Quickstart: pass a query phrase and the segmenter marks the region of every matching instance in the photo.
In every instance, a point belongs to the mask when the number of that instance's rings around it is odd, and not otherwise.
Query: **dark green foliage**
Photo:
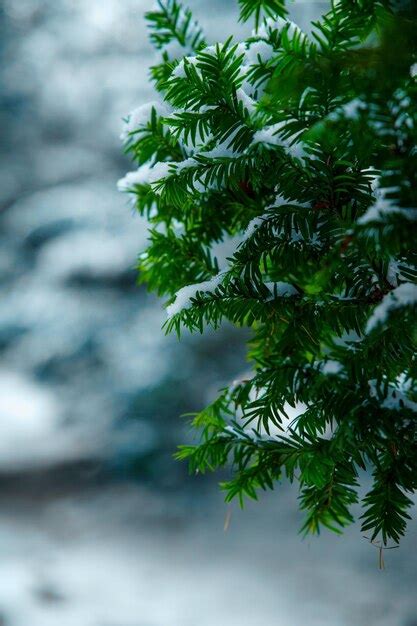
[[[242,21],[247,21],[254,15],[256,28],[258,28],[262,14],[266,17],[272,17],[279,16],[284,17],[287,13],[285,5],[285,0],[238,0],[240,8],[240,16]]]
[[[157,49],[162,49],[172,41],[177,42],[184,48],[189,48],[196,50],[202,45],[204,45],[204,37],[201,29],[195,21],[190,10],[184,7],[176,0],[164,1],[158,0],[158,9],[154,11],[148,12],[146,16],[148,21],[151,41]]]
[[[352,504],[363,504],[362,527],[372,539],[398,542],[405,529],[417,484],[417,362],[416,358],[417,258],[415,247],[417,212],[417,17],[414,3],[371,0],[340,0],[315,24],[309,37],[286,18],[285,4],[279,0],[239,0],[242,21],[254,17],[255,29],[248,41],[208,45],[190,13],[174,0],[160,1],[158,10],[148,14],[153,42],[163,57],[151,73],[167,107],[156,104],[134,128],[129,117],[126,147],[141,168],[122,181],[121,186],[134,195],[137,207],[151,222],[149,247],[139,258],[140,277],[154,290],[169,297],[166,331],[203,331],[208,324],[216,328],[225,320],[253,330],[248,352],[253,373],[223,390],[219,398],[195,417],[192,424],[201,438],[198,444],[182,446],[177,458],[188,460],[192,472],[232,465],[232,479],[222,484],[227,499],[252,497],[284,478],[300,483],[300,506],[306,515],[303,532],[318,532],[322,525],[337,532],[353,521]],[[228,246],[226,262],[221,258],[221,247]],[[360,497],[360,482],[369,492]],[[181,48],[173,53],[175,39]]]

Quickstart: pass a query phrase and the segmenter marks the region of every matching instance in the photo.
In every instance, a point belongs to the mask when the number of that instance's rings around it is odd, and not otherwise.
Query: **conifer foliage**
[[[317,533],[322,526],[339,532],[352,521],[360,505],[363,531],[372,539],[397,543],[405,531],[417,482],[417,362],[416,358],[417,258],[415,247],[417,212],[417,17],[414,2],[381,0],[333,0],[327,13],[314,23],[308,35],[289,20],[284,0],[238,0],[242,20],[253,20],[254,32],[244,41],[229,40],[210,46],[190,11],[175,0],[161,0],[147,16],[152,41],[161,57],[151,71],[158,99],[133,111],[126,119],[123,139],[138,168],[119,181],[119,187],[131,195],[139,212],[150,221],[149,247],[139,257],[140,278],[159,294],[168,297],[166,331],[203,331],[208,324],[217,329],[225,320],[253,330],[248,352],[253,373],[224,388],[217,399],[194,418],[193,425],[200,438],[197,444],[181,446],[178,459],[187,459],[193,472],[231,466],[231,479],[222,485],[227,499],[253,497],[285,478],[298,483],[300,507],[306,513],[303,531]],[[218,252],[227,245],[230,251],[225,263]]]

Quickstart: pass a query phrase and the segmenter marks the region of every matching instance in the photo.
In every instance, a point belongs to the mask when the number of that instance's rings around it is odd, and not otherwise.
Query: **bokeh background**
[[[224,385],[246,369],[244,341],[247,335],[231,328],[199,337],[185,336],[181,343],[160,331],[165,317],[162,303],[135,284],[135,259],[146,239],[146,226],[116,189],[116,180],[132,167],[122,152],[119,137],[123,115],[153,97],[147,71],[155,56],[147,41],[144,12],[152,7],[152,0],[0,0],[1,165],[0,178],[0,360],[0,626],[374,626],[417,626],[417,535],[414,523],[400,549],[386,552],[387,571],[377,569],[377,550],[365,541],[355,526],[342,538],[329,535],[303,540],[296,534],[300,523],[295,493],[284,484],[242,512],[233,506],[228,511],[213,477],[188,477],[186,467],[171,460],[176,446],[190,436],[181,414],[201,408]],[[189,0],[212,42],[248,31],[238,24],[235,0]],[[326,7],[326,2],[295,2],[290,11],[303,26]],[[228,531],[223,531],[224,519],[232,513]]]

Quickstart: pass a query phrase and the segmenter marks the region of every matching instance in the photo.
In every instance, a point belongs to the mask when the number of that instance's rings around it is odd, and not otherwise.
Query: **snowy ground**
[[[267,498],[263,506],[252,506],[243,514],[234,511],[229,532],[223,533],[225,507],[212,483],[186,477],[185,470],[170,458],[175,445],[185,437],[181,413],[197,409],[223,384],[246,368],[241,335],[226,328],[223,333],[187,339],[180,344],[159,330],[165,315],[160,302],[135,286],[134,260],[146,236],[145,226],[115,189],[116,182],[131,166],[121,154],[119,139],[122,116],[152,96],[146,72],[152,58],[142,18],[152,0],[0,0],[1,105],[2,145],[0,152],[0,282],[2,289],[0,321],[0,626],[348,626],[417,626],[415,528],[400,550],[387,553],[388,571],[378,572],[375,552],[354,528],[344,540],[332,537],[302,543],[296,533],[299,522],[294,498],[287,491]],[[194,0],[190,3],[205,26],[211,40],[224,39],[231,31],[236,9],[232,0]],[[304,22],[314,3],[298,2],[293,11]]]
[[[416,566],[414,557],[417,540],[415,529],[404,545],[402,555],[397,550],[386,554],[388,570],[382,572],[377,569],[377,552],[354,531],[342,539],[332,536],[302,542],[295,532],[298,524],[294,500],[287,491],[264,499],[261,507],[252,504],[244,513],[234,508],[228,532],[222,530],[226,511],[219,495],[211,488],[190,500],[178,494],[169,496],[157,495],[135,485],[119,484],[92,491],[88,490],[38,500],[13,498],[0,512],[1,561],[0,576],[0,624],[14,626],[181,626],[415,626],[417,622],[415,591]]]

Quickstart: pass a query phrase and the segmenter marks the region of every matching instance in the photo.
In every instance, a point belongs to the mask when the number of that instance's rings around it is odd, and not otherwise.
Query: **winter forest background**
[[[122,115],[153,96],[147,74],[152,55],[142,14],[152,6],[152,0],[4,0],[0,2],[1,100],[1,157],[0,270],[3,295],[0,310],[0,488],[0,626],[281,626],[304,625],[417,626],[417,603],[415,596],[417,531],[412,526],[400,549],[387,553],[387,571],[378,572],[376,552],[353,526],[343,538],[327,535],[302,541],[295,531],[299,524],[294,494],[284,486],[242,512],[233,507],[229,531],[222,531],[227,510],[213,478],[188,477],[186,467],[171,460],[176,445],[187,437],[186,422],[178,416],[200,408],[212,397],[225,379],[232,379],[246,367],[242,334],[230,328],[205,337],[165,337],[161,329],[165,315],[160,302],[135,285],[134,259],[146,235],[145,223],[132,213],[124,197],[116,192],[116,181],[131,165],[123,158],[119,138]],[[236,8],[234,0],[188,1],[213,41],[222,40],[235,31]],[[326,2],[296,2],[291,13],[303,27]]]

